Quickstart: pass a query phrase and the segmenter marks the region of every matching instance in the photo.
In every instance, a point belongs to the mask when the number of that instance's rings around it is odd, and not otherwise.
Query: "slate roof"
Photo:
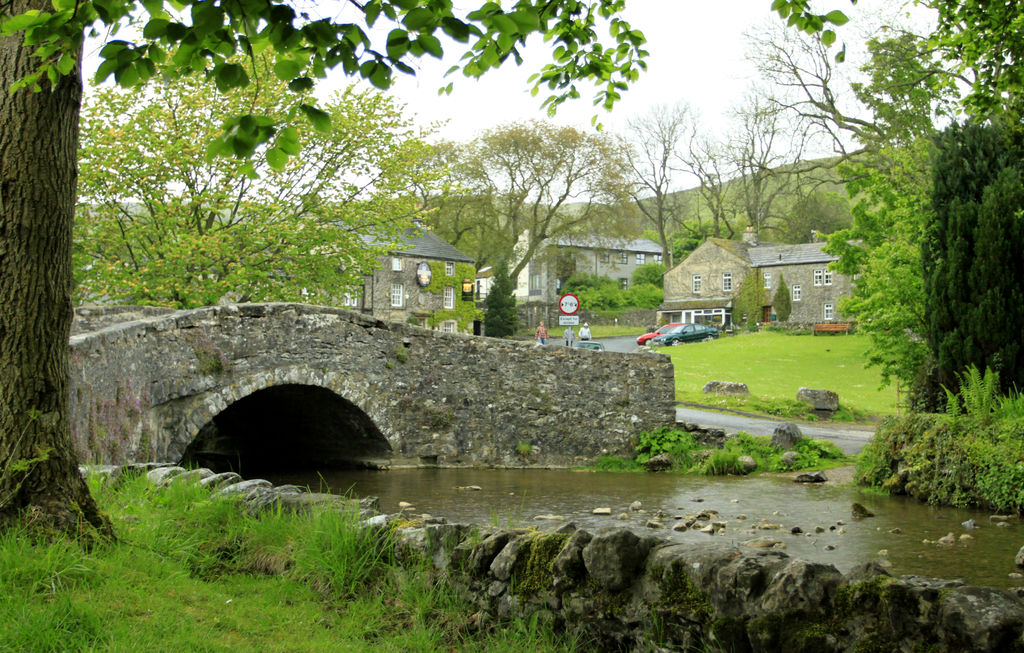
[[[660,310],[679,309],[706,309],[713,308],[732,307],[733,297],[723,297],[721,298],[710,298],[675,300],[667,300],[660,306]]]
[[[411,227],[405,231],[399,243],[389,250],[393,254],[399,254],[432,259],[446,260],[470,263],[474,263],[474,260],[432,232],[418,227]],[[374,242],[373,236],[364,235],[363,239],[368,242]]]
[[[663,251],[659,245],[648,239],[639,238],[635,239],[603,238],[599,236],[573,236],[554,239],[552,241],[556,246],[590,249],[622,250],[632,252],[659,254]]]
[[[755,246],[747,244],[746,254],[752,266],[756,268],[785,265],[792,265],[818,263],[826,263],[838,260],[837,256],[826,253],[822,250],[826,243],[820,242],[789,245],[763,244]]]

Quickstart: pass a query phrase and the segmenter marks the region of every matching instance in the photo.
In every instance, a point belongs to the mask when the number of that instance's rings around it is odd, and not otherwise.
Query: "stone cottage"
[[[760,242],[755,232],[748,230],[741,241],[709,238],[680,263],[666,272],[664,279],[664,301],[658,312],[660,322],[677,322],[700,323],[728,326],[735,320],[742,320],[743,316],[733,316],[733,303],[741,284],[751,271],[755,271],[758,282],[762,284],[767,303],[761,307],[757,320],[766,323],[774,320],[776,314],[771,303],[783,278],[790,294],[792,309],[788,322],[795,324],[813,324],[842,321],[838,309],[839,299],[852,294],[852,279],[830,269],[830,264],[838,258],[823,251],[824,242],[797,244],[773,244]]]

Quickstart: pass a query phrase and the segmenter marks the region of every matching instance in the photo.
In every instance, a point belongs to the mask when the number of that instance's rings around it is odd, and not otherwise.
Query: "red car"
[[[662,335],[666,333],[671,329],[682,324],[683,323],[673,323],[671,324],[667,324],[659,328],[655,332],[646,333],[638,337],[636,341],[638,346],[646,345],[648,341],[659,335]]]

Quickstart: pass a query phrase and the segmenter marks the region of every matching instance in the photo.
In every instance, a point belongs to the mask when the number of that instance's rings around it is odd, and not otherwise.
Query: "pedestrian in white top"
[[[591,334],[590,329],[588,323],[584,323],[579,332],[579,337],[581,341],[589,341],[591,338]]]

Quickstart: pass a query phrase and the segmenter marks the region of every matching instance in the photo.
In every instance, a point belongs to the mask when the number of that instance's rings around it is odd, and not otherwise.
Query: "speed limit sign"
[[[562,295],[559,300],[559,309],[562,314],[567,315],[573,315],[578,312],[580,305],[578,297],[570,293]]]

